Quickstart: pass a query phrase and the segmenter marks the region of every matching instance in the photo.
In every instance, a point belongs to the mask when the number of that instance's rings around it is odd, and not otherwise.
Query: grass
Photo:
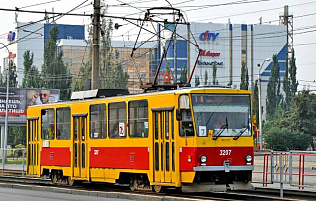
[[[9,158],[8,158],[6,162],[4,163],[7,164],[23,164],[23,163],[22,159],[19,159],[13,160]],[[0,166],[2,164],[2,160],[0,160]]]
[[[16,160],[12,161],[8,160],[8,161],[4,163],[6,164],[23,164],[23,161],[21,160]]]

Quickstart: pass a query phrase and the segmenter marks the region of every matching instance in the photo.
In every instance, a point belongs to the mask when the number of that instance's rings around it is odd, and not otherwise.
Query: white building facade
[[[193,74],[191,82],[191,86],[195,86],[195,80],[198,76],[201,84],[205,84],[205,72],[207,72],[208,77],[206,85],[213,85],[213,64],[216,63],[217,70],[215,83],[223,86],[232,85],[239,88],[241,79],[241,68],[243,62],[248,70],[249,80],[249,90],[252,90],[256,80],[258,80],[259,70],[262,64],[264,64],[260,72],[262,83],[262,105],[265,109],[266,101],[266,96],[267,84],[271,74],[272,60],[272,56],[276,54],[280,67],[280,78],[282,83],[284,75],[287,45],[287,30],[286,26],[280,25],[258,25],[236,24],[195,23],[191,23],[190,26],[191,33],[187,31],[187,26],[183,25],[178,25],[177,34],[190,41],[189,42],[177,36],[176,53],[175,53],[172,39],[167,54],[167,59],[173,74],[175,74],[174,65],[174,53],[176,55],[177,61],[177,81],[180,81],[181,68],[188,66],[188,70],[191,74],[198,55],[199,49],[201,50],[200,56]],[[166,31],[162,34],[165,38],[171,35],[171,31]],[[163,74],[166,70],[166,63],[163,63],[161,70]],[[196,40],[198,47],[192,45]],[[271,61],[264,61],[269,57]]]

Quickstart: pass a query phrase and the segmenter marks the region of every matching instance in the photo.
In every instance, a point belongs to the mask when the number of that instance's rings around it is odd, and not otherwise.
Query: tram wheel
[[[67,178],[67,182],[69,186],[73,186],[75,184],[75,180],[71,179],[71,178],[69,175]]]
[[[134,180],[131,176],[130,181],[130,185],[129,183],[130,189],[130,190],[135,191],[137,188],[136,180]]]
[[[163,187],[160,185],[153,185],[152,188],[154,192],[159,193],[163,192]]]
[[[53,184],[57,184],[58,182],[57,172],[55,170],[52,174],[51,179]]]

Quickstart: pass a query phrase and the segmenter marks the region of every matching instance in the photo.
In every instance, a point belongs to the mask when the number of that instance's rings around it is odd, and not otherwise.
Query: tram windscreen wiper
[[[227,128],[228,131],[228,121],[226,116],[226,123],[225,124],[221,126],[220,130],[217,132],[216,136],[212,136],[214,137],[211,139],[216,140],[217,140],[218,137],[223,133],[226,128]]]
[[[237,140],[245,131],[249,129],[249,125],[245,125],[236,136],[234,136],[233,140]]]

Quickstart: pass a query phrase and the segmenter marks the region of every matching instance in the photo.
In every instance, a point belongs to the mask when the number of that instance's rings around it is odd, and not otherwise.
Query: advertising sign
[[[9,125],[18,124],[26,124],[26,118],[27,110],[26,112],[28,106],[44,104],[51,103],[59,100],[59,90],[55,89],[30,89],[14,88],[10,88],[9,91],[8,114],[8,121]],[[6,110],[6,88],[0,88],[0,124],[3,125],[5,120]]]

